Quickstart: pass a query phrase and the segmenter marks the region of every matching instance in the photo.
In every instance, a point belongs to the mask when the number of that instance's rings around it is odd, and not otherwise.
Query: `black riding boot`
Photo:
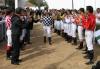
[[[66,32],[66,41],[68,41],[68,34]]]
[[[88,65],[95,63],[93,62],[94,56],[94,52],[95,51],[92,50],[88,51],[89,61],[90,62],[85,63]]]
[[[69,38],[68,42],[71,43],[72,41],[72,36],[69,36]]]
[[[46,36],[44,36],[44,43],[46,43]]]
[[[20,47],[21,45],[20,49],[23,50],[24,50],[25,46],[24,44],[24,40],[20,41]]]
[[[71,41],[70,40],[70,38],[68,34],[67,36],[67,40],[68,38],[67,42]]]
[[[64,32],[63,37],[65,40],[66,33],[65,34]]]
[[[51,45],[51,37],[48,37],[49,45]]]
[[[60,30],[58,30],[58,35],[60,35]]]
[[[67,37],[66,39],[67,35],[66,32],[64,36],[65,40],[66,41],[67,41]]]
[[[62,32],[62,36],[64,39],[65,34],[66,33]]]
[[[56,31],[58,30],[54,29],[54,33],[58,32]]]
[[[77,49],[82,49],[83,47],[83,42],[84,41],[80,42],[80,44]]]
[[[77,38],[75,37],[74,36],[72,45],[77,45]]]

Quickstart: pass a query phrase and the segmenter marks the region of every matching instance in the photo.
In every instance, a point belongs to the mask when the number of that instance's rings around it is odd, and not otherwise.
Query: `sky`
[[[48,4],[50,9],[59,9],[63,8],[68,9],[72,9],[72,0],[46,0]],[[74,0],[74,8],[76,9],[80,9],[78,8],[84,7],[90,5],[94,7],[94,9],[100,7],[100,0]]]

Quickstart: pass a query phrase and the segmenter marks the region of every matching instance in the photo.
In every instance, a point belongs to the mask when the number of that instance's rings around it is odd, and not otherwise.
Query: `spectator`
[[[13,52],[12,55],[11,64],[18,65],[19,65],[19,64],[21,60],[19,59],[20,53],[20,38],[22,31],[22,22],[20,18],[22,10],[21,8],[17,8],[15,11],[15,15],[13,15],[11,20],[12,24],[11,31],[12,29],[12,40],[13,46],[12,44],[13,48]]]

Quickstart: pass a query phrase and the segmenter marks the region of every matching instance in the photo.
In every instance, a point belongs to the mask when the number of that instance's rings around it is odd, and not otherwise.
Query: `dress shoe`
[[[15,65],[19,65],[19,62],[11,62],[11,64]]]
[[[11,57],[8,57],[5,59],[10,60],[11,60]]]
[[[20,62],[19,63],[23,61],[20,59],[16,61]]]

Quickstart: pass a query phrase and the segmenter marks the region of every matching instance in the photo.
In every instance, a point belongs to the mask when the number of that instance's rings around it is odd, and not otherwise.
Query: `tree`
[[[39,9],[43,6],[48,7],[48,5],[46,1],[44,0],[28,0],[29,2],[35,6],[37,6]]]
[[[15,7],[15,6],[14,2],[15,4],[14,0],[5,0],[5,6],[8,7],[12,8],[13,10]]]

